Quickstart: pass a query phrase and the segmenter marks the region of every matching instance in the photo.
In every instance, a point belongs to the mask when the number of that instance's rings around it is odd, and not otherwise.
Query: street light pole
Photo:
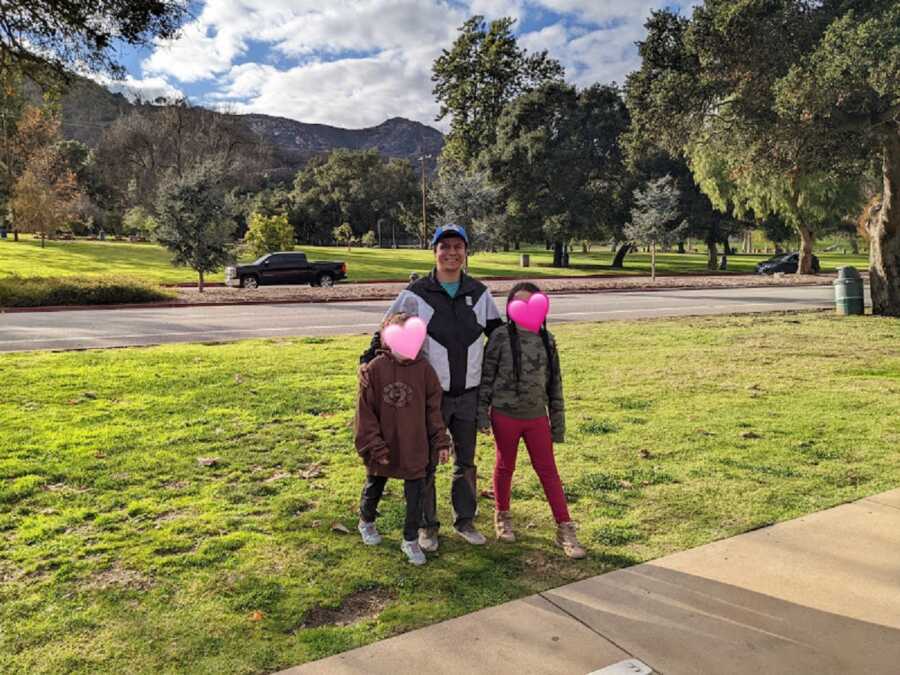
[[[428,231],[427,227],[426,204],[426,183],[425,160],[433,157],[430,155],[420,155],[422,182],[422,239],[423,245],[427,238]]]

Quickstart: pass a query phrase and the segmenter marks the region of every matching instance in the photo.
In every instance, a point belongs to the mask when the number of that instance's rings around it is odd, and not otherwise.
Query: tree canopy
[[[718,208],[763,219],[774,213],[793,225],[801,236],[801,271],[810,269],[812,237],[817,229],[862,207],[861,183],[874,164],[880,164],[887,204],[874,224],[871,253],[873,302],[877,313],[900,315],[900,68],[900,4],[886,0],[815,2],[808,0],[772,0],[765,2],[705,0],[688,20],[669,11],[654,12],[647,24],[648,36],[639,46],[643,66],[627,80],[628,101],[637,134],[652,137],[668,151],[688,158],[697,182]]]
[[[137,45],[147,44],[154,38],[170,38],[175,36],[187,14],[188,4],[185,0],[96,0],[89,2],[77,0],[3,0],[0,27],[0,75],[9,69],[15,69],[39,81],[49,74],[65,76],[69,71],[86,69],[121,76],[125,70],[115,61],[114,50],[122,44]]]
[[[467,20],[459,29],[460,34],[449,50],[444,49],[433,65],[434,94],[441,108],[437,120],[450,116],[450,127],[442,157],[468,167],[483,150],[495,143],[497,122],[505,106],[522,93],[530,91],[547,82],[561,82],[565,71],[559,62],[549,57],[546,51],[531,54],[519,46],[512,31],[515,21],[509,17],[486,22],[483,16],[476,15]]]

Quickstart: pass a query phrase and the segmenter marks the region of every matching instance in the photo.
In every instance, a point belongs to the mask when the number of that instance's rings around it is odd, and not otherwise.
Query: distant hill
[[[392,118],[374,127],[363,129],[347,129],[320,124],[308,124],[289,119],[260,114],[238,115],[252,131],[273,146],[275,163],[271,170],[288,175],[300,168],[313,156],[327,153],[337,148],[360,149],[376,148],[385,157],[409,159],[418,168],[420,156],[431,155],[433,159],[427,160],[428,171],[434,171],[435,159],[443,148],[444,139],[440,131],[426,125],[399,117]],[[130,102],[121,94],[111,92],[90,79],[77,78],[61,100],[63,116],[63,135],[67,138],[79,140],[92,147],[96,147],[104,130],[117,118],[128,114],[138,105]],[[34,87],[30,95],[39,100],[40,93]]]

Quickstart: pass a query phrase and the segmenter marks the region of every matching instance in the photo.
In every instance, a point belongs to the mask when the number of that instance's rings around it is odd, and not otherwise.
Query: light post
[[[421,164],[422,188],[422,237],[423,245],[427,238],[428,228],[427,228],[426,205],[426,183],[425,160],[433,158],[431,154],[427,155],[423,155],[419,157]]]

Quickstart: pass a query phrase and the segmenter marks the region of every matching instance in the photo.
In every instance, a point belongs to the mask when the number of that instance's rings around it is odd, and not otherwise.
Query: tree
[[[860,185],[874,163],[880,173],[887,206],[871,224],[870,275],[874,313],[900,316],[900,75],[900,5],[890,0],[867,0],[813,3],[806,0],[731,3],[720,0],[706,0],[687,21],[669,12],[654,13],[648,24],[649,38],[641,44],[642,69],[628,79],[629,105],[644,134],[653,134],[668,150],[687,155],[700,184],[717,206],[730,199],[737,215],[750,210],[758,220],[775,212],[796,228],[801,240],[800,272],[810,271],[812,236],[816,228],[860,211],[864,199]]]
[[[395,159],[385,162],[377,150],[356,151],[339,149],[320,159],[313,161],[298,173],[294,182],[292,220],[301,241],[326,241],[331,240],[333,229],[347,223],[353,237],[361,236],[380,221],[384,224],[399,222],[404,210],[417,211],[421,222],[420,192],[416,176],[409,161]]]
[[[498,213],[500,192],[499,188],[491,183],[487,170],[465,170],[455,164],[441,163],[436,181],[432,184],[430,196],[445,222],[451,222],[465,227],[472,243],[470,249],[486,248],[504,241],[509,242],[510,233],[505,231],[501,224],[491,218]]]
[[[353,234],[353,231],[351,227],[348,223],[344,223],[339,226],[334,228],[332,232],[333,239],[339,244],[344,243],[347,245],[348,252],[350,251],[353,243],[355,243],[356,239]]]
[[[36,80],[50,73],[64,76],[72,69],[79,68],[107,72],[117,76],[125,71],[114,59],[113,54],[122,45],[149,45],[155,37],[165,39],[174,37],[187,13],[187,3],[179,0],[101,0],[93,2],[50,0],[39,2],[32,0],[3,0],[0,27],[0,74],[9,69],[19,70]]]
[[[668,175],[648,182],[644,188],[635,190],[631,221],[624,228],[627,238],[633,242],[649,245],[651,249],[651,279],[655,281],[656,273],[656,251],[658,246],[670,246],[684,237],[688,227],[686,222],[676,223],[681,214],[679,206],[680,193],[672,177]]]
[[[61,144],[59,115],[52,109],[26,106],[18,123],[15,140],[16,176],[10,204],[16,229],[40,234],[42,247],[46,246],[45,239],[58,227],[74,219],[85,210],[86,204],[85,196],[79,188],[77,177],[68,164],[67,157],[62,151],[66,146]]]
[[[233,251],[235,226],[224,206],[223,178],[217,165],[201,165],[181,175],[170,171],[160,187],[156,205],[158,224],[156,239],[173,254],[173,265],[192,267],[198,274],[198,291],[204,292],[204,274],[216,271],[232,259]]]
[[[295,234],[293,228],[285,215],[274,215],[268,216],[254,212],[251,216],[247,233],[244,240],[248,245],[250,253],[257,258],[268,253],[293,250]]]
[[[534,240],[554,241],[554,266],[564,266],[564,245],[572,239],[581,237],[614,217],[614,208],[604,205],[605,193],[602,186],[614,183],[623,169],[620,137],[627,125],[627,113],[618,91],[614,86],[595,85],[579,92],[573,86],[554,82],[522,95],[505,109],[498,122],[496,143],[484,153],[483,160],[490,170],[492,181],[500,188],[506,214],[514,223],[518,232]]]
[[[59,226],[78,216],[83,204],[83,196],[79,190],[74,174],[68,170],[58,171],[52,148],[45,152],[33,155],[15,184],[11,204],[17,230],[40,234],[42,249],[45,245],[45,239]]]
[[[370,248],[374,248],[377,244],[377,237],[374,231],[370,230],[363,235],[360,239],[360,244],[365,247]]]
[[[160,182],[169,172],[179,177],[193,171],[200,165],[216,165],[224,187],[249,189],[257,183],[262,170],[267,164],[270,150],[239,116],[219,113],[193,106],[182,100],[160,106],[139,106],[128,115],[117,119],[104,131],[97,148],[97,162],[102,168],[103,180],[113,191],[113,196],[123,207],[142,206],[151,211],[155,203]]]
[[[147,239],[152,239],[155,235],[158,224],[155,218],[143,207],[137,206],[126,212],[122,220],[122,227],[125,234],[131,236],[136,236]]]
[[[519,46],[512,32],[514,20],[507,17],[486,23],[483,16],[473,16],[459,28],[460,34],[449,50],[444,49],[433,65],[432,80],[435,84],[433,92],[440,106],[438,121],[450,115],[450,128],[442,154],[445,159],[467,168],[483,150],[493,145],[496,137],[497,122],[505,106],[518,96],[548,82],[562,82],[565,71],[559,62],[549,57],[546,51],[530,54]]]

